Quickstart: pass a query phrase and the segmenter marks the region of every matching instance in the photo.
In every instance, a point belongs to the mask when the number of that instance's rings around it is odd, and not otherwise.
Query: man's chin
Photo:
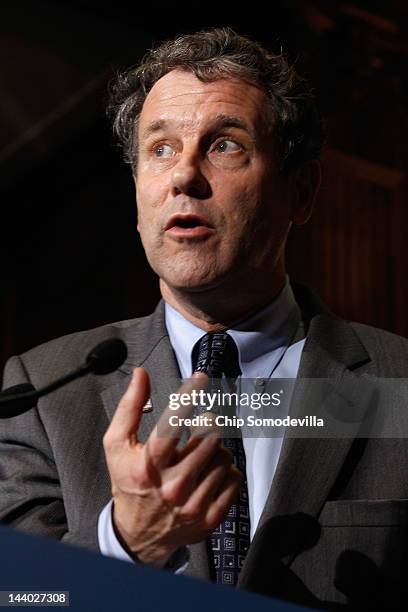
[[[165,285],[170,289],[182,293],[198,293],[207,291],[216,287],[219,283],[220,279],[213,275],[200,276],[196,275],[192,276],[185,275],[185,276],[168,277],[164,279],[161,277],[161,283]]]
[[[168,285],[179,292],[193,293],[197,293],[206,291],[216,286],[218,284],[213,281],[215,280],[201,279],[199,280],[196,279],[182,282],[179,281],[173,284]]]

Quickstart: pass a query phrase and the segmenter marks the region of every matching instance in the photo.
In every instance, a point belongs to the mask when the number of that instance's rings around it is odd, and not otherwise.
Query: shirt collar
[[[270,304],[227,331],[234,339],[238,347],[240,363],[242,366],[278,348],[289,344],[297,329],[300,319],[300,312],[288,280],[279,294]],[[182,376],[187,377],[191,375],[191,355],[194,345],[205,333],[202,329],[196,326],[189,321],[166,302],[165,307],[165,322],[171,343],[179,364]]]

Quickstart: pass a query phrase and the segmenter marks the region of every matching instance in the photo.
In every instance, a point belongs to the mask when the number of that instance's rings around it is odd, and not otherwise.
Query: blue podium
[[[80,612],[224,612],[229,609],[238,612],[294,612],[306,609],[292,604],[219,585],[215,585],[188,577],[174,575],[145,566],[111,559],[82,549],[45,538],[25,534],[0,525],[1,563],[0,587],[1,595],[0,607],[6,606],[15,607],[29,606],[30,610],[44,606]],[[58,601],[58,593],[69,593],[69,605],[51,603]],[[30,596],[16,598],[16,593],[31,592]],[[53,598],[49,594],[47,604],[46,594],[54,593]],[[33,592],[41,594],[34,598]]]

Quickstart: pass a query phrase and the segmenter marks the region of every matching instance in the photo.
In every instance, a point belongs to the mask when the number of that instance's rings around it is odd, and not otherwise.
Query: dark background
[[[57,335],[151,312],[158,298],[157,282],[146,263],[136,231],[133,185],[129,169],[123,164],[104,112],[107,84],[117,70],[136,63],[153,41],[206,27],[228,25],[253,36],[278,52],[281,48],[313,82],[321,110],[328,120],[328,145],[324,157],[324,184],[315,215],[305,230],[294,232],[289,242],[288,259],[291,277],[309,283],[338,314],[408,335],[408,321],[405,313],[408,295],[407,254],[406,173],[408,154],[407,74],[408,62],[407,23],[408,5],[404,0],[339,2],[289,0],[238,9],[236,5],[193,3],[188,10],[175,3],[166,9],[156,5],[141,8],[140,3],[82,1],[3,2],[0,29],[0,155],[2,292],[0,302],[0,366],[6,358]]]

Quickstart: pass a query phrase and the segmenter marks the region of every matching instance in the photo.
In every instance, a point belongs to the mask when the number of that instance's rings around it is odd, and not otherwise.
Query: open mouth
[[[165,229],[174,233],[183,234],[181,233],[197,235],[199,233],[204,233],[213,229],[210,223],[205,219],[199,215],[187,214],[176,214],[171,217],[168,222]]]
[[[193,228],[198,227],[203,225],[200,221],[195,219],[190,219],[186,220],[180,219],[182,220],[177,221],[173,227],[188,228]]]

